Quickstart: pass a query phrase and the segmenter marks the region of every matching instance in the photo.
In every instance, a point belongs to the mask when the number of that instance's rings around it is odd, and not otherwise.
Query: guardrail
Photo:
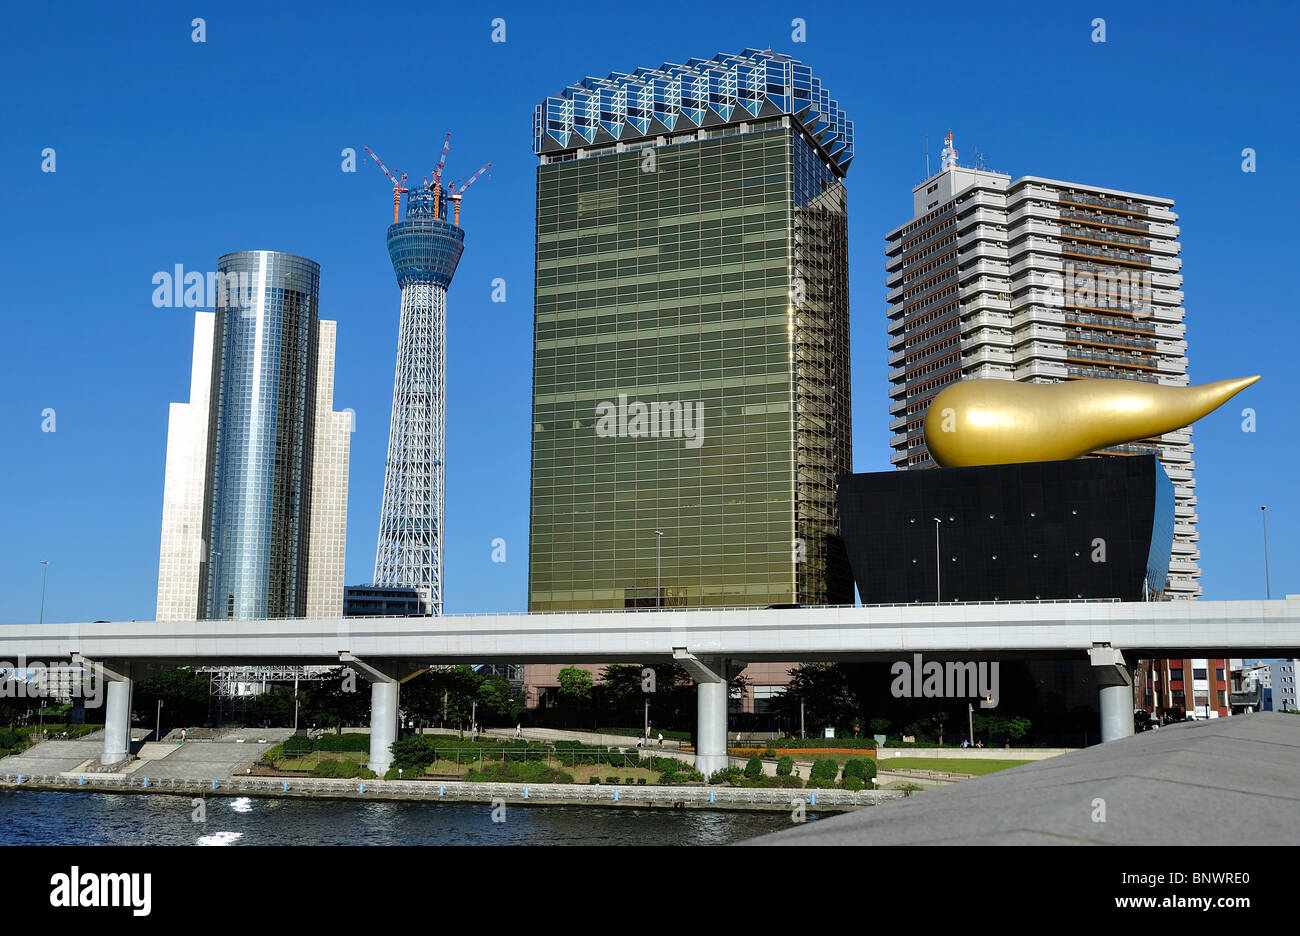
[[[185,779],[88,774],[80,776],[0,774],[0,788],[50,790],[231,795],[393,799],[424,802],[435,801],[488,804],[498,800],[519,805],[532,801],[539,805],[614,805],[669,808],[753,808],[782,810],[800,807],[845,810],[868,807],[906,795],[897,791],[808,790],[706,786],[651,786],[496,783],[468,783],[453,781],[398,781],[252,777],[248,776],[200,781]]]

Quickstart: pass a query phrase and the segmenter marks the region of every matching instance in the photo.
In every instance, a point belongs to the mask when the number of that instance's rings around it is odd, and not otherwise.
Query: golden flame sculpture
[[[1158,436],[1186,426],[1209,413],[1258,380],[1259,375],[1189,387],[1172,387],[1124,379],[1083,379],[1051,384],[1038,384],[999,379],[967,379],[947,387],[934,397],[924,419],[924,438],[933,459],[943,467],[972,466],[1073,459],[1102,448]]]

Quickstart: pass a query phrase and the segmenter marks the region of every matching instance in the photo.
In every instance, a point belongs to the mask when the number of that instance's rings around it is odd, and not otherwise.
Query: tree
[[[137,716],[146,724],[153,725],[158,717],[158,701],[162,701],[162,716],[168,726],[201,725],[207,720],[211,685],[210,675],[197,672],[192,667],[182,667],[162,672],[155,676],[137,682],[132,693],[132,707]]]
[[[499,674],[494,674],[487,676],[479,687],[478,696],[480,710],[485,712],[500,724],[516,720],[522,713],[524,706],[522,695],[514,693],[507,678]]]
[[[813,727],[834,726],[845,723],[856,715],[859,707],[857,697],[843,669],[836,663],[808,663],[790,670],[791,679],[784,692],[777,700],[777,707],[797,725],[802,701],[806,723]]]
[[[484,677],[467,665],[462,664],[454,667],[444,667],[431,670],[427,675],[430,681],[429,688],[436,711],[445,711],[445,718],[463,731],[474,715],[474,709]]]
[[[345,724],[363,725],[368,723],[370,703],[370,684],[355,671],[348,668],[336,668],[330,672],[328,678],[312,685],[301,693],[300,722],[325,727],[334,727],[339,734]]]
[[[592,696],[593,682],[591,672],[577,667],[566,667],[558,673],[559,693],[560,704],[577,709],[583,709],[590,703]]]

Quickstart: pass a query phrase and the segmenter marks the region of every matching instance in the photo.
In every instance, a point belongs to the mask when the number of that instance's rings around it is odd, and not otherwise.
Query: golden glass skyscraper
[[[805,65],[775,52],[750,51],[583,81],[537,106],[534,149],[538,153],[529,610],[851,603],[853,594],[835,515],[835,477],[851,470],[846,189],[842,181],[852,156],[852,125]]]

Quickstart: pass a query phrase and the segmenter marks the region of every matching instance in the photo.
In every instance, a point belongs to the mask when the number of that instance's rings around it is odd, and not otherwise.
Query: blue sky
[[[3,330],[0,345],[0,624],[36,621],[43,559],[50,560],[46,620],[151,619],[154,613],[168,402],[188,399],[193,311],[152,306],[154,272],[212,269],[221,253],[270,248],[308,256],[322,264],[321,316],[340,323],[335,405],[356,410],[349,502],[348,582],[369,581],[373,566],[400,299],[384,244],[392,190],[374,165],[343,173],[341,150],[371,145],[388,164],[419,179],[436,163],[444,132],[452,130],[451,178],[494,164],[464,199],[465,254],[449,296],[447,612],[520,610],[526,607],[534,169],[530,130],[535,103],[582,77],[768,45],[809,63],[855,123],[857,157],[849,172],[855,470],[888,469],[883,233],[910,217],[911,187],[925,177],[925,134],[935,168],[944,131],[952,127],[964,164],[983,152],[988,168],[1174,197],[1180,214],[1192,383],[1261,372],[1263,381],[1196,425],[1195,439],[1204,590],[1209,599],[1264,596],[1260,504],[1268,504],[1273,595],[1300,591],[1299,497],[1290,470],[1300,459],[1297,412],[1296,191],[1285,162],[1300,153],[1295,106],[1295,6],[1178,3],[1133,10],[1130,3],[839,6],[801,3],[534,5],[201,4],[182,10],[161,5],[24,4],[8,9],[0,46]],[[206,19],[206,43],[191,42],[192,16]],[[491,562],[493,538],[507,540],[507,563]],[[491,303],[491,281],[505,279],[507,302]],[[491,42],[493,17],[506,19],[506,42]],[[1243,433],[1241,409],[1255,408],[1257,431]],[[1243,148],[1256,149],[1257,172],[1242,172]],[[40,171],[45,147],[55,149],[56,173]],[[1106,19],[1106,43],[1092,42],[1094,18]],[[792,41],[793,18],[806,21],[806,42]],[[56,432],[42,432],[44,409],[54,408]]]

